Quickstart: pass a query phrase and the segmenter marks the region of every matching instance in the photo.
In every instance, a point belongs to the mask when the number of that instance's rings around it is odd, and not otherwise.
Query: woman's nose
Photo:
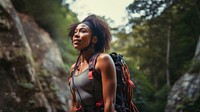
[[[75,32],[77,33],[74,33],[74,37],[79,37],[79,32]]]

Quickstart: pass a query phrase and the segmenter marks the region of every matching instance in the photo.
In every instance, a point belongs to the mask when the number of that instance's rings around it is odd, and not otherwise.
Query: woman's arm
[[[71,91],[71,99],[70,112],[76,112],[76,106],[75,103],[76,105],[75,100],[75,94],[72,88]],[[71,74],[73,69],[74,69],[75,64],[73,64],[70,69],[70,74]],[[72,83],[72,82],[71,81],[71,83]]]
[[[111,55],[105,54],[100,54],[100,55],[97,60],[96,66],[97,68],[100,72],[102,76],[102,87],[103,91],[104,107],[104,112],[114,112],[114,107],[116,92],[116,86],[117,84],[116,79],[116,75],[115,66],[113,61],[111,57],[109,56]]]

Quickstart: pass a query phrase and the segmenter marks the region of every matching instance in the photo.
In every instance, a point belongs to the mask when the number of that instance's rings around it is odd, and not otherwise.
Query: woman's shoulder
[[[104,66],[105,67],[111,64],[113,64],[113,61],[110,55],[106,53],[101,53],[97,58],[97,63],[95,63],[99,66]]]
[[[97,61],[107,61],[111,59],[112,59],[110,55],[106,53],[100,53],[97,59]]]

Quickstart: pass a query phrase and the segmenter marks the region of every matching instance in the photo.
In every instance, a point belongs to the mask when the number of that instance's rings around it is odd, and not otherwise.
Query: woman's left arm
[[[114,63],[111,57],[110,56],[110,55],[102,53],[98,58],[97,61],[97,66],[100,72],[101,72],[102,80],[103,97],[104,101],[104,112],[114,112],[114,107],[116,92],[116,84],[117,86],[116,77],[116,72]]]

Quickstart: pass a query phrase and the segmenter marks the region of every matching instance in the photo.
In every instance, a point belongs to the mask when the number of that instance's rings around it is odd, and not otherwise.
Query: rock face
[[[194,71],[193,72],[189,72],[184,75],[176,82],[172,88],[172,89],[168,96],[168,100],[167,105],[165,111],[166,112],[186,112],[182,109],[187,108],[189,108],[186,106],[191,105],[188,103],[193,102],[195,102],[200,96],[200,61],[200,36],[199,39],[196,50],[194,58],[194,62],[196,63],[196,67]],[[199,108],[200,106],[199,106],[195,108]],[[183,104],[186,103],[187,105]],[[191,71],[190,69],[189,71]],[[192,109],[189,111],[191,111]]]
[[[61,57],[60,52],[56,44],[50,37],[48,33],[47,33],[36,24],[33,19],[25,15],[21,14],[17,14],[10,1],[8,0],[0,0],[0,111],[13,112],[23,112],[28,111],[33,112],[37,111],[48,112],[60,112],[69,111],[69,107],[68,103],[70,100],[70,94],[67,83],[67,76],[63,67],[63,62]]]

